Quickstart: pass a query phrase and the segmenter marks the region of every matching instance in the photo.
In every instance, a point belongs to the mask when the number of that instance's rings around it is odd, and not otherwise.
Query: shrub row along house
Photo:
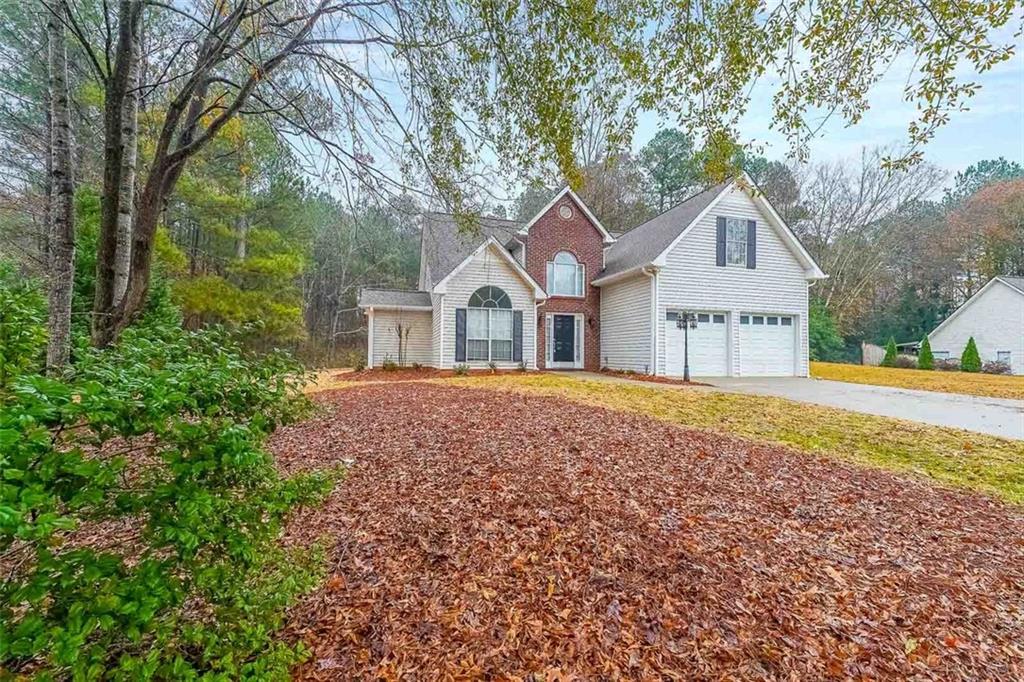
[[[478,230],[460,230],[454,216],[434,213],[422,217],[419,291],[363,289],[358,302],[368,319],[368,366],[379,366],[387,361],[441,368],[485,366],[596,370],[602,367],[671,376],[683,375],[684,333],[678,321],[682,312],[694,313],[697,327],[688,330],[691,373],[696,376],[806,376],[808,372],[808,288],[825,275],[748,176],[711,187],[622,235],[610,234],[571,189],[562,190],[536,216],[524,223],[482,217]]]
[[[1012,374],[1024,375],[1024,277],[996,276],[948,317],[928,337],[935,360],[959,359],[971,336],[975,339],[981,361],[985,363],[998,362],[1008,365]]]

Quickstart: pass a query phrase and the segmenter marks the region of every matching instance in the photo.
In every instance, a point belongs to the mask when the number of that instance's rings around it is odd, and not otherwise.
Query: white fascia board
[[[1024,295],[1020,290],[1004,281],[998,276],[993,278],[978,291],[962,304],[933,330],[928,335],[929,339],[957,317],[984,294],[990,288],[994,286],[997,282],[1010,288],[1011,290]]]
[[[377,310],[391,311],[396,310],[419,311],[426,311],[431,312],[434,308],[431,306],[419,306],[401,305],[387,304],[383,305],[377,304],[366,306],[358,306],[370,312]]]
[[[614,274],[596,278],[590,284],[600,287],[610,284],[629,277],[641,274],[645,268],[650,267],[652,263],[644,263]]]
[[[516,272],[533,290],[536,300],[543,300],[548,297],[540,286],[508,251],[505,247],[492,236],[491,235],[433,288],[432,293],[441,294],[447,293],[447,285],[470,261],[484,251],[487,247],[492,247]]]

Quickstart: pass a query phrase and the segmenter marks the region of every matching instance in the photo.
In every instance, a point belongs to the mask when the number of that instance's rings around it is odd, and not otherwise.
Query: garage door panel
[[[721,311],[717,312],[697,312],[698,319],[697,328],[689,330],[689,360],[691,376],[724,376],[728,374],[729,339],[727,314]],[[677,326],[677,311],[668,311],[665,322],[666,362],[666,374],[673,376],[682,376],[684,372],[684,331]]]
[[[745,376],[791,376],[795,374],[795,355],[796,349],[795,336],[796,322],[794,317],[790,315],[759,313],[741,313],[740,318],[740,337],[739,341],[740,373]]]

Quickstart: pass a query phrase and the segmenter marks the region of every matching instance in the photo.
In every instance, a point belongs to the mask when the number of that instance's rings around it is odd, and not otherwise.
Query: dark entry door
[[[574,350],[575,346],[574,339],[575,318],[571,315],[555,315],[553,321],[553,362],[568,362],[570,363],[574,361]]]

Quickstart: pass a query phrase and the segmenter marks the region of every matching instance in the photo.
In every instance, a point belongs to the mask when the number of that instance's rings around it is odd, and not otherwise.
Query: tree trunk
[[[70,114],[68,88],[66,45],[62,17],[66,12],[65,0],[57,0],[48,21],[48,54],[51,130],[50,141],[51,189],[49,239],[49,283],[48,342],[46,364],[48,372],[58,371],[67,364],[70,353],[71,302],[74,276],[75,246]]]
[[[95,291],[92,326],[94,346],[106,346],[113,340],[117,248],[120,225],[120,207],[126,152],[123,136],[123,126],[125,102],[130,89],[130,75],[134,69],[136,41],[141,10],[140,0],[120,0],[118,17],[119,21],[117,42],[115,47],[113,72],[106,81],[104,109],[104,170],[99,237],[97,245]]]
[[[249,225],[247,216],[243,214],[238,218],[236,226],[237,235],[236,240],[236,258],[244,261],[247,256],[247,240],[249,229]]]
[[[132,222],[135,200],[135,183],[137,156],[137,126],[139,95],[138,91],[140,62],[139,61],[140,43],[137,26],[132,37],[132,56],[128,72],[128,90],[123,103],[121,119],[121,139],[123,155],[119,190],[116,249],[114,263],[113,301],[116,306],[123,297],[128,284],[128,278],[131,256],[131,244]]]

